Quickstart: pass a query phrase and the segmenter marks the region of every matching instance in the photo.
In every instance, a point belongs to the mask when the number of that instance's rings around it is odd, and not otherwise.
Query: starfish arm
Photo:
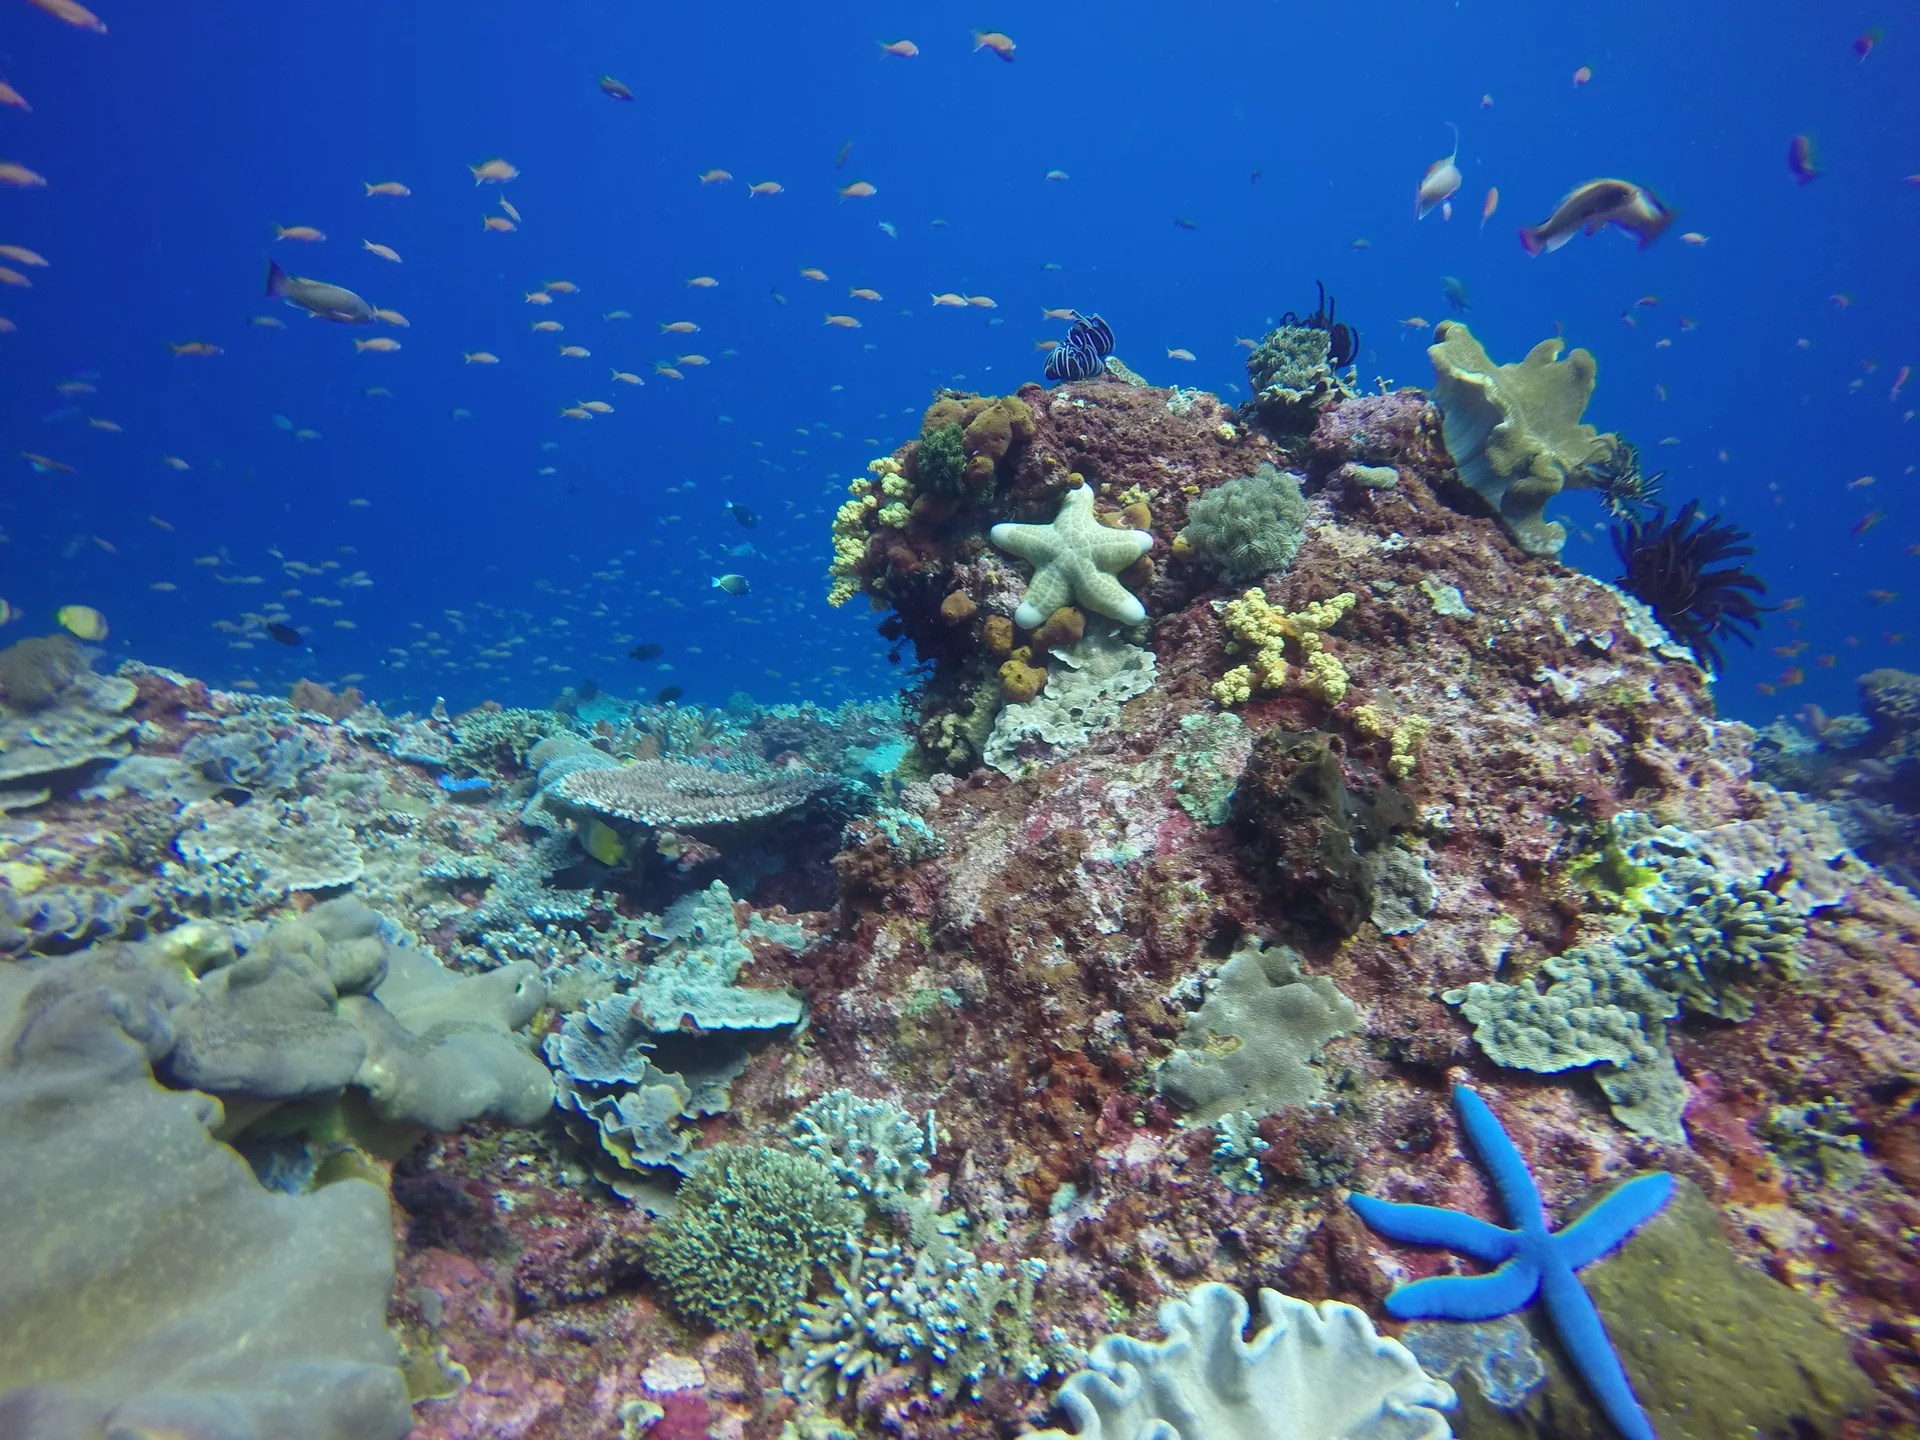
[[[1360,1194],[1349,1194],[1348,1203],[1367,1226],[1385,1237],[1407,1243],[1439,1246],[1492,1265],[1511,1258],[1519,1242],[1516,1233],[1458,1211],[1423,1205],[1388,1202]]]
[[[1073,591],[1070,581],[1057,564],[1043,565],[1035,571],[1021,603],[1016,612],[1016,623],[1027,629],[1037,628],[1055,610],[1068,603]]]
[[[1673,1191],[1673,1176],[1667,1172],[1641,1175],[1614,1190],[1573,1224],[1558,1231],[1551,1241],[1558,1255],[1574,1271],[1610,1252],[1663,1207]]]
[[[1586,1290],[1571,1269],[1552,1263],[1540,1277],[1542,1297],[1561,1348],[1580,1375],[1590,1395],[1623,1440],[1658,1440],[1657,1434],[1637,1401],[1614,1347]]]
[[[1135,624],[1145,618],[1145,608],[1141,601],[1113,576],[1097,572],[1080,576],[1076,588],[1076,597],[1087,608],[1124,624]]]
[[[1547,1228],[1543,1202],[1524,1159],[1486,1103],[1468,1086],[1460,1085],[1454,1088],[1454,1100],[1467,1138],[1500,1195],[1509,1221],[1516,1230],[1546,1234]]]
[[[1434,1276],[1396,1289],[1386,1298],[1385,1309],[1398,1320],[1441,1319],[1456,1321],[1480,1321],[1498,1318],[1526,1306],[1537,1291],[1541,1277],[1538,1267],[1525,1258],[1516,1258],[1486,1276]]]
[[[1044,563],[1051,555],[1055,548],[1051,526],[1009,522],[993,525],[989,537],[996,547],[1036,564]]]

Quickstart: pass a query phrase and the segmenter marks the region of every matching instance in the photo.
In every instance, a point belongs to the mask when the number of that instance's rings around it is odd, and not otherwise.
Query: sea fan
[[[1631,516],[1612,529],[1613,544],[1626,571],[1617,582],[1648,605],[1665,629],[1688,645],[1705,669],[1718,672],[1724,662],[1716,640],[1724,634],[1751,646],[1751,636],[1738,627],[1757,629],[1765,607],[1755,598],[1766,593],[1765,583],[1743,566],[1709,567],[1755,553],[1748,532],[1715,518],[1701,518],[1697,501],[1689,501],[1670,522],[1663,506],[1647,517]]]

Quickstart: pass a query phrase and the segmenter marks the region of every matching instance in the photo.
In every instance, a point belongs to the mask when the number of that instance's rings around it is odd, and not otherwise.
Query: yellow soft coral
[[[1406,778],[1417,767],[1419,747],[1431,730],[1433,722],[1427,716],[1416,714],[1404,717],[1397,724],[1387,719],[1372,703],[1355,707],[1351,716],[1354,725],[1363,738],[1373,740],[1388,739],[1390,753],[1387,768],[1390,777],[1397,780]]]
[[[1349,676],[1343,664],[1330,652],[1320,650],[1308,656],[1305,667],[1306,673],[1303,688],[1320,698],[1330,706],[1338,704],[1345,696],[1349,687]]]
[[[1394,733],[1390,741],[1391,752],[1387,768],[1390,776],[1397,780],[1406,778],[1417,766],[1417,749],[1432,728],[1432,721],[1425,716],[1415,715],[1408,717]]]
[[[1252,696],[1252,673],[1248,666],[1242,665],[1230,669],[1211,688],[1211,694],[1215,701],[1223,706],[1229,706],[1250,700]]]
[[[1291,673],[1286,650],[1290,641],[1303,667],[1303,688],[1332,706],[1346,695],[1351,678],[1337,656],[1325,649],[1322,634],[1334,625],[1357,603],[1357,596],[1350,591],[1311,603],[1292,616],[1271,604],[1261,590],[1254,587],[1221,609],[1222,618],[1237,647],[1253,651],[1251,661],[1231,671],[1214,689],[1214,698],[1225,706],[1250,698],[1254,691],[1275,691],[1284,687]]]
[[[856,480],[848,487],[853,497],[839,507],[832,529],[834,556],[829,568],[830,585],[828,599],[830,605],[837,608],[865,589],[867,585],[858,570],[865,557],[868,535],[868,516],[880,504],[865,481]]]

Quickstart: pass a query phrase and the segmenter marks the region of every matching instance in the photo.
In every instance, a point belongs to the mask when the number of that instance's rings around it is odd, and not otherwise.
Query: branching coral
[[[806,1155],[760,1146],[721,1145],[708,1149],[680,1189],[678,1207],[654,1229],[648,1245],[649,1264],[675,1308],[692,1319],[717,1329],[742,1328],[763,1332],[789,1323],[804,1300],[816,1271],[851,1254],[860,1219],[860,1207],[845,1198],[831,1173]]]

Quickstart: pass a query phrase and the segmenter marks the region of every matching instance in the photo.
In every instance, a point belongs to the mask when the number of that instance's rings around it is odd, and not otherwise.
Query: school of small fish
[[[258,243],[268,256],[264,283],[252,279],[254,299],[278,302],[223,328],[213,325],[168,343],[184,367],[214,377],[248,332],[277,337],[272,343],[336,346],[363,399],[392,401],[395,390],[370,380],[402,373],[413,362],[471,372],[475,392],[468,404],[452,408],[451,419],[466,419],[535,366],[553,366],[568,372],[566,403],[554,405],[555,432],[645,423],[657,413],[655,396],[698,389],[700,373],[735,361],[747,339],[720,323],[703,296],[735,286],[740,276],[716,265],[714,274],[675,272],[673,294],[685,296],[685,309],[656,310],[651,328],[634,300],[643,324],[629,327],[636,309],[606,308],[584,296],[601,286],[562,277],[545,278],[526,261],[524,249],[541,222],[539,207],[528,202],[526,214],[509,198],[523,174],[513,160],[478,149],[466,156],[448,156],[443,174],[357,180],[358,191],[308,194],[277,217],[261,217]],[[244,588],[274,586],[266,571],[277,568],[289,583],[274,599],[248,604],[214,622],[235,649],[251,649],[260,638],[305,651],[315,633],[356,628],[355,618],[334,613],[375,582],[366,570],[352,564],[353,547],[342,547],[338,555],[299,558],[278,549],[244,560],[210,540],[213,551],[148,584],[155,596],[182,594],[198,575],[213,583]],[[482,604],[444,611],[443,623],[421,623],[416,641],[390,650],[384,664],[391,671],[504,667],[527,660],[559,674],[570,667],[561,646],[575,620],[606,625],[609,643],[627,653],[658,658],[658,645],[637,644],[611,608],[558,590],[558,616],[537,617],[526,609]],[[973,286],[976,278],[1009,295],[992,276],[926,275],[924,306],[890,312],[880,288],[863,282],[857,248],[846,245],[840,254],[791,256],[777,274],[827,288],[819,325],[821,345],[878,349],[890,324],[948,311],[991,327],[1001,325],[999,301]],[[744,198],[742,224],[779,217],[803,192],[831,200],[871,238],[875,226],[886,239],[898,239],[902,227],[893,219],[872,219],[879,207],[899,205],[898,179],[869,164],[867,150],[857,137],[838,145],[827,179],[761,171],[749,154],[685,173],[689,193]],[[1542,188],[1508,186],[1508,200],[1543,218],[1517,229],[1526,256],[1547,257],[1575,239],[1613,228],[1633,237],[1643,250],[1664,236],[1681,212],[1637,178],[1567,178],[1559,200]],[[448,229],[439,242],[487,247],[509,278],[504,293],[520,311],[519,342],[485,318],[493,296],[478,296],[456,323],[467,333],[450,333],[447,317],[422,304],[411,278],[435,262],[413,231],[388,223],[405,209],[453,192],[446,177],[479,211],[464,210],[459,235]],[[1100,316],[1068,306],[1043,306],[1043,319],[1068,326],[1064,336],[1032,340],[1043,379],[1056,383],[1083,382],[1105,373],[1114,351],[1114,332]],[[697,602],[765,601],[740,563],[759,554],[750,543],[714,544],[695,550],[711,570],[703,591],[655,585],[640,592],[652,604],[669,608]],[[1448,222],[1474,162],[1459,120],[1445,120],[1451,149],[1428,164],[1415,184],[1413,219],[1420,222],[1437,212]],[[0,292],[31,291],[56,262],[26,244],[0,243]],[[57,385],[66,408],[91,431],[112,437],[128,433],[119,420],[94,412],[100,385],[90,372]],[[59,189],[57,154],[25,161],[0,160],[0,190],[27,192]],[[1806,187],[1829,172],[1811,133],[1799,132],[1786,139],[1786,170],[1799,187]],[[929,63],[913,38],[876,38],[866,62],[905,74]],[[76,30],[107,37],[108,24],[76,0],[30,0],[33,6]],[[110,631],[102,613],[78,602],[59,607],[55,621],[83,640],[102,640]],[[641,548],[623,548],[593,571],[602,584],[627,583],[651,568]],[[1189,345],[1172,335],[1158,337],[1160,354],[1174,365],[1196,364],[1227,350],[1226,339]],[[642,114],[645,92],[603,73],[593,83],[626,116]],[[1004,31],[981,29],[971,32],[971,52],[1012,64],[1019,47]],[[76,477],[82,468],[54,455],[19,449],[20,460],[36,475],[51,479]],[[1599,97],[1618,74],[1580,64],[1570,69],[1572,88]],[[151,529],[168,536],[193,527],[193,507],[182,497],[174,498],[175,519],[148,515]],[[1629,327],[1660,321],[1660,296],[1648,294],[1626,305],[1620,319]],[[173,474],[197,473],[196,465],[218,466],[216,457],[165,454],[145,462]],[[1035,167],[1027,173],[1067,198],[1079,192],[1067,169]],[[548,440],[535,474],[544,484],[563,485],[557,440]],[[276,413],[273,426],[299,444],[324,440],[321,430]],[[1462,277],[1440,276],[1440,292],[1453,310],[1470,309],[1470,291]],[[832,502],[789,502],[782,520],[816,524]],[[29,99],[10,79],[0,80],[0,110],[32,114]],[[1175,215],[1172,225],[1205,244],[1207,213],[1196,206],[1192,213]],[[1486,184],[1477,223],[1482,232],[1503,203],[1500,186]],[[71,544],[118,556],[115,538],[81,530]],[[1853,54],[1863,63],[1883,42],[1877,27],[1853,40]],[[1886,391],[1888,402],[1899,403],[1912,366],[1901,364]],[[1851,534],[1862,537],[1880,523],[1885,512],[1873,509],[1854,523]],[[1703,229],[1679,232],[1678,243],[1699,251],[1711,242]],[[1415,314],[1399,322],[1406,335],[1424,335],[1432,328],[1426,317]],[[725,508],[741,526],[757,526],[756,513],[729,501]],[[732,616],[739,623],[769,623],[765,613],[739,605]],[[966,36],[947,36],[934,49],[959,54],[967,49]],[[824,427],[801,432],[811,441],[843,440],[842,434]],[[689,494],[695,480],[661,488],[662,497]],[[0,336],[13,336],[21,327],[12,317],[0,316]],[[1852,296],[1838,292],[1829,298],[1835,311],[1852,308]],[[1849,493],[1875,485],[1868,474],[1844,485]],[[372,510],[374,501],[358,496],[343,502],[351,509]],[[1851,386],[1864,389],[1876,367],[1870,361]],[[924,223],[931,232],[949,228],[945,217],[927,216]],[[1898,598],[1892,590],[1866,592],[1872,604]],[[780,288],[767,288],[767,299],[781,307],[788,303]],[[423,319],[419,327],[388,301],[398,301]],[[447,642],[452,631],[478,647],[466,650]],[[1693,316],[1675,317],[1679,334],[1695,328]],[[1349,242],[1353,251],[1368,251],[1373,241],[1361,236]],[[0,599],[0,625],[19,613]],[[1661,351],[1674,345],[1673,337],[1661,334],[1652,344]],[[645,338],[655,339],[661,354],[644,354]],[[1478,104],[1483,115],[1495,106],[1490,92]],[[1250,338],[1234,337],[1233,348],[1254,348]],[[1664,380],[1654,388],[1664,404],[1670,391]],[[721,329],[718,343],[705,334],[709,323]],[[1557,70],[1552,83],[1565,86],[1568,70]],[[1920,186],[1918,172],[1901,178],[1907,186]],[[1682,437],[1667,436],[1658,445],[1679,446]],[[684,518],[674,513],[659,518],[663,526]],[[1255,167],[1248,183],[1258,185],[1263,171]],[[875,435],[863,443],[878,448],[883,440]],[[355,327],[337,336],[331,325]],[[409,331],[404,342],[389,331]]]

